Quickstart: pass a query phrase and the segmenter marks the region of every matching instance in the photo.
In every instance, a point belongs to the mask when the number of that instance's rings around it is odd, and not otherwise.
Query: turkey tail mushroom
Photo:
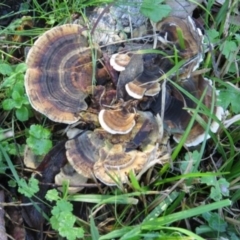
[[[25,76],[25,89],[32,107],[46,116],[53,121],[70,124],[79,120],[79,112],[88,108],[88,106],[85,100],[92,88],[92,64],[91,49],[89,46],[88,41],[84,34],[84,28],[76,24],[67,24],[55,27],[46,32],[41,36],[37,40],[32,47],[29,52],[26,59],[27,69]]]
[[[183,108],[188,108],[192,109],[196,108],[197,104],[190,98],[185,94],[181,92],[173,85],[167,84],[166,91],[164,111],[164,122],[165,126],[174,137],[175,141],[179,142],[190,121],[192,116],[189,111]],[[215,98],[214,107],[214,115],[221,121],[223,114],[223,109],[216,105],[216,91],[212,86],[210,81],[204,78],[200,75],[198,75],[185,80],[187,81],[181,81],[180,86],[189,93],[197,100],[201,100],[200,99],[205,92],[202,103],[209,109],[211,109],[212,102],[212,98]],[[204,136],[207,134],[207,139],[210,138],[209,133],[205,133],[205,129],[195,120],[187,139],[185,143],[186,146],[195,146],[199,144],[204,140]],[[156,115],[157,113],[161,114],[162,106],[162,91],[158,96],[152,103],[150,108]],[[213,119],[210,128],[211,132],[215,132],[218,130],[219,124],[215,121]],[[202,119],[206,122],[208,121],[208,116],[203,114],[199,114]]]
[[[130,132],[136,124],[135,119],[136,114],[134,113],[130,113],[126,110],[122,109],[112,110],[108,110],[102,109],[99,113],[99,122],[103,129],[108,132],[112,134],[126,134]]]

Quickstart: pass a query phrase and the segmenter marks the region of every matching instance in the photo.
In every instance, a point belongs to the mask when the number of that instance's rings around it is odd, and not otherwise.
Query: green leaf
[[[182,173],[184,173],[186,169],[190,166],[191,166],[191,169],[189,169],[189,172],[193,172],[191,171],[195,168],[194,167],[198,161],[199,157],[200,157],[200,153],[199,152],[195,150],[196,151],[186,153],[185,156],[185,161],[181,161],[180,164],[180,168]]]
[[[222,198],[222,195],[218,186],[214,187],[211,187],[210,198],[217,202],[218,200],[219,202]]]
[[[220,217],[217,213],[212,213],[210,218],[209,221],[209,225],[210,227],[218,232],[225,232],[227,227],[227,223],[221,218]]]
[[[57,201],[59,199],[59,195],[57,190],[55,189],[51,189],[50,191],[49,189],[45,197],[48,201]]]
[[[69,240],[73,240],[84,237],[83,236],[84,232],[82,228],[78,228],[74,227],[75,221],[76,223],[76,218],[72,213],[73,208],[72,204],[67,201],[64,199],[60,199],[56,201],[56,206],[54,206],[51,212],[52,213],[52,217],[50,218],[50,222],[52,226],[53,229],[57,230],[62,237],[66,237]],[[55,191],[51,191],[50,198],[54,198],[56,197],[56,193]]]
[[[30,104],[27,96],[25,95],[23,96],[22,97],[22,104],[27,105],[29,105]]]
[[[14,180],[12,179],[8,181],[8,186],[13,188],[17,187],[17,182]]]
[[[221,192],[223,196],[227,196],[228,198],[229,194],[229,186],[230,186],[229,182],[227,182],[225,178],[222,178],[218,180],[219,187]]]
[[[7,165],[3,162],[3,158],[1,153],[0,156],[0,174],[4,174],[6,170],[8,168]]]
[[[200,179],[201,183],[205,184],[209,186],[214,186],[216,182],[216,176],[205,176],[207,177],[203,177]]]
[[[11,109],[15,108],[15,101],[12,99],[6,99],[2,102],[2,106],[4,110],[13,110]]]
[[[19,63],[16,67],[15,72],[20,73],[25,73],[25,72],[27,68],[27,67],[26,63]]]
[[[215,29],[208,29],[207,31],[206,29],[206,34],[209,38],[209,40],[211,43],[215,43],[215,42],[219,41],[219,32]]]
[[[237,48],[237,46],[236,42],[232,41],[230,41],[226,40],[223,44],[220,45],[220,49],[222,53],[229,61],[233,61],[235,56],[235,52]]]
[[[1,63],[0,66],[0,74],[10,76],[13,71],[13,69],[10,64],[5,63]]]
[[[30,136],[31,137],[27,138],[27,143],[28,145],[33,151],[36,155],[43,155],[47,153],[52,147],[52,141],[48,139],[40,139]]]
[[[18,189],[19,193],[21,193],[27,197],[29,197],[29,198],[33,196],[33,195],[39,191],[38,180],[32,177],[29,180],[28,184],[25,179],[20,179],[18,182],[18,187],[19,185]]]
[[[83,229],[81,228],[79,228],[73,227],[76,220],[76,217],[70,212],[61,212],[58,219],[59,221],[59,227],[58,229],[59,233],[62,237],[66,237],[69,240],[75,240],[83,237],[84,233]]]
[[[40,125],[31,125],[29,132],[30,136],[27,139],[27,143],[28,145],[33,151],[36,155],[42,155],[47,153],[52,147],[52,141],[50,140],[49,139],[51,135],[51,133],[48,129],[44,128]]]
[[[51,134],[51,132],[47,129],[43,127],[40,125],[31,125],[29,132],[30,135],[36,138],[40,139],[44,138],[46,139],[50,138]]]
[[[18,82],[14,85],[13,90],[18,92],[21,96],[21,98],[24,94],[24,86],[22,81]]]
[[[29,118],[29,114],[28,109],[24,106],[20,107],[22,108],[16,109],[16,116],[18,120],[24,122],[22,121],[27,121]]]
[[[235,34],[235,37],[238,43],[240,43],[240,34]]]
[[[72,204],[67,201],[63,199],[61,199],[57,201],[56,206],[55,205],[51,212],[52,214],[56,216],[57,215],[58,215],[62,212],[64,212],[62,211],[70,212],[74,209],[73,208]]]
[[[51,223],[53,229],[58,230],[59,226],[59,222],[58,219],[59,215],[55,215],[57,216],[53,215],[50,219],[50,223]]]
[[[12,99],[16,101],[16,102],[21,101],[21,96],[19,92],[17,91],[13,91],[12,94]]]
[[[164,18],[168,16],[171,11],[171,7],[170,6],[165,4],[160,4],[164,1],[162,0],[144,0],[141,6],[140,11],[140,12],[154,22],[157,22]]]
[[[1,87],[6,87],[4,88],[9,87],[13,86],[16,80],[16,78],[15,80],[16,74],[12,74],[14,75],[10,75],[9,77],[4,78],[4,80],[2,84],[1,83]]]
[[[230,84],[227,84],[225,89],[220,90],[219,96],[218,97],[218,101],[221,106],[225,109],[227,109],[228,106],[231,105],[231,108],[233,112],[237,114],[240,113],[240,106],[239,102],[240,96],[240,89],[239,89],[234,86]]]
[[[69,239],[76,240],[75,231],[73,231],[73,226],[76,220],[76,217],[70,212],[61,212],[58,219],[59,221],[59,226],[58,230],[61,236],[66,237]]]
[[[20,153],[20,156],[23,156],[24,152],[25,145],[24,144],[22,145],[15,143],[11,143],[8,145],[8,149],[7,152],[11,155],[19,156]]]

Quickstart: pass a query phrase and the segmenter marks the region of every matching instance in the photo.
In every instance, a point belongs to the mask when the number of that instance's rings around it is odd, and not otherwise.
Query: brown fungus
[[[84,131],[78,136],[73,139],[67,141],[65,145],[67,158],[69,162],[77,172],[85,177],[90,178],[94,177],[93,176],[93,167],[98,158],[98,153],[100,148],[104,146],[104,140],[98,137],[99,136],[91,131]]]
[[[136,114],[134,113],[130,113],[122,109],[112,110],[107,110],[103,109],[99,112],[98,119],[99,117],[99,122],[102,128],[106,131],[112,134],[126,134],[130,132],[133,128],[135,125],[135,118]]]
[[[128,65],[131,59],[130,54],[118,53],[114,54],[113,54],[110,59],[110,65],[117,71],[124,71],[126,66]]]
[[[161,119],[157,119],[151,112],[137,112],[138,116],[136,123],[131,132],[123,135],[121,134],[111,134],[100,128],[98,128],[93,131],[85,131],[80,133],[80,135],[66,142],[67,156],[69,162],[78,173],[88,178],[96,178],[107,185],[116,185],[119,183],[126,183],[128,180],[128,175],[131,170],[137,173],[145,169],[145,171],[152,166],[151,161],[156,160],[157,149],[158,145],[161,141],[162,137],[162,124]]]
[[[172,50],[167,52],[174,54],[175,51],[174,48],[178,49],[178,54],[180,58],[186,61],[182,67],[180,74],[180,78],[186,78],[190,76],[192,72],[198,68],[200,62],[203,60],[202,55],[203,51],[202,47],[203,41],[203,36],[201,31],[195,24],[194,20],[189,16],[185,20],[177,17],[168,17],[158,23],[156,27],[159,33],[158,40]]]
[[[94,165],[94,173],[97,178],[102,182],[107,185],[113,185],[126,183],[128,180],[128,175],[130,171],[139,172],[142,168],[148,159],[148,155],[142,152],[135,150],[129,152],[125,152],[121,145],[119,146],[115,145],[110,149],[101,149],[100,154],[100,158]]]
[[[165,127],[169,132],[173,134],[175,140],[179,142],[188,125],[190,121],[193,113],[184,108],[194,109],[193,110],[197,107],[197,104],[188,96],[179,90],[174,85],[167,84],[166,89],[165,101],[165,105],[163,105],[162,98],[162,91],[158,96],[151,104],[151,110],[156,114],[162,112],[162,107],[164,107],[164,121]],[[203,99],[202,103],[207,109],[211,109],[212,104],[214,104],[214,115],[220,120],[222,119],[223,109],[216,104],[216,91],[212,85],[210,81],[204,78],[200,75],[196,75],[178,84],[193,97],[198,102],[202,97]],[[185,143],[186,146],[196,146],[204,140],[205,133],[205,129],[195,120],[187,139]],[[210,128],[211,132],[216,132],[219,126],[213,119]],[[206,114],[199,113],[199,116],[207,123],[209,118]],[[210,136],[207,134],[207,140]]]
[[[38,38],[30,50],[26,58],[27,69],[25,77],[25,84],[26,92],[29,98],[30,102],[34,109],[45,115],[50,119],[54,121],[70,124],[76,122],[79,118],[79,112],[88,108],[87,104],[85,100],[91,90],[92,80],[92,64],[91,49],[89,48],[88,41],[84,34],[85,34],[84,28],[76,24],[65,24],[67,25],[58,26],[51,29]]]

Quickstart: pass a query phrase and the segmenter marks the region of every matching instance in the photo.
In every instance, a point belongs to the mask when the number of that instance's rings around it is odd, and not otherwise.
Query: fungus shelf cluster
[[[116,53],[112,55],[109,62],[104,64],[114,67],[110,70],[120,72],[116,85],[112,80],[108,70],[102,62],[102,52],[97,44],[89,46],[87,29],[77,24],[68,24],[55,27],[39,37],[30,50],[26,59],[27,69],[25,80],[25,88],[32,107],[53,121],[70,124],[80,121],[91,121],[95,124],[93,129],[83,130],[75,137],[67,141],[65,147],[68,161],[77,172],[87,178],[96,178],[107,185],[114,185],[127,182],[127,175],[132,170],[140,175],[151,166],[162,159],[169,158],[168,148],[162,144],[165,128],[178,142],[190,121],[192,115],[184,108],[195,108],[198,104],[176,86],[178,86],[193,96],[195,100],[203,99],[202,104],[210,109],[216,93],[208,80],[204,79],[201,75],[192,75],[202,61],[203,43],[203,35],[190,17],[184,20],[176,17],[169,17],[156,24],[157,34],[157,48],[160,53],[150,53],[140,54],[133,52]],[[186,143],[187,146],[197,145],[201,142],[205,133],[201,125],[195,121]],[[220,107],[214,106],[214,112],[219,120],[222,113]],[[171,71],[177,63],[175,61],[182,62],[181,68]],[[218,126],[215,122],[210,130],[216,131]],[[204,115],[200,114],[203,120],[208,121]],[[93,56],[95,56],[97,63],[93,64]],[[166,84],[162,84],[162,79],[166,79]],[[175,84],[168,82],[169,77]],[[171,74],[166,77],[169,70]],[[96,79],[96,84],[91,83]],[[98,64],[102,66],[94,68]]]

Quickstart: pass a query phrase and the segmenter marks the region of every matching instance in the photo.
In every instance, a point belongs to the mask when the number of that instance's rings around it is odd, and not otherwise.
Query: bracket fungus
[[[94,165],[94,172],[96,177],[102,182],[107,185],[113,185],[125,183],[128,181],[128,175],[130,171],[139,172],[141,171],[146,162],[153,160],[149,158],[149,154],[140,151],[134,150],[129,152],[125,152],[121,145],[119,146],[115,145],[112,149],[101,149],[100,154],[100,158]],[[151,149],[154,151],[154,148]]]
[[[177,53],[181,60],[182,58],[185,62],[181,69],[179,78],[186,78],[190,77],[191,73],[198,68],[200,63],[203,59],[202,54],[203,56],[203,35],[201,29],[197,27],[193,19],[189,15],[186,19],[182,19],[177,17],[168,17],[158,23],[156,27],[159,32],[158,39],[159,41],[168,47],[170,47],[170,53],[174,55],[174,48],[177,49]]]
[[[98,154],[99,148],[103,147],[105,143],[103,139],[98,136],[98,135],[91,131],[84,131],[78,136],[73,139],[67,141],[65,145],[67,158],[69,162],[77,172],[85,177],[90,178],[94,177],[93,176],[93,171],[92,171],[94,163],[95,163],[98,157]]]
[[[85,130],[81,130],[78,135],[67,141],[65,145],[67,158],[73,169],[85,178],[97,179],[107,185],[115,185],[128,182],[128,175],[131,170],[141,175],[150,167],[159,162],[162,156],[165,160],[169,158],[167,147],[163,144],[164,128],[173,135],[174,139],[178,142],[187,128],[196,107],[200,109],[198,117],[208,123],[208,117],[203,113],[209,109],[213,109],[214,120],[220,120],[223,110],[215,104],[216,91],[209,81],[205,79],[200,75],[192,74],[198,67],[202,59],[203,50],[202,46],[203,36],[201,31],[195,24],[191,17],[184,19],[173,17],[168,17],[156,24],[158,42],[157,51],[141,54],[134,54],[131,50],[127,53],[117,53],[112,55],[110,62],[103,58],[108,65],[107,69],[118,75],[110,66],[120,72],[118,80],[105,81],[105,77],[96,68],[96,76],[93,76],[92,56],[85,30],[82,26],[74,24],[68,24],[56,27],[43,34],[34,44],[29,52],[26,60],[27,70],[25,77],[25,85],[26,91],[33,108],[47,116],[50,120],[71,124],[81,120],[92,123]],[[202,142],[206,134],[203,126],[195,119],[185,144],[187,146],[194,146]],[[183,60],[183,64],[178,70],[174,69],[176,56],[178,61]],[[216,132],[219,124],[212,120],[210,130]],[[97,77],[97,84],[92,92],[92,77]],[[159,78],[164,78],[166,84],[159,83]],[[101,54],[98,47],[94,45],[99,55]],[[172,79],[172,83],[168,82],[168,77]],[[171,75],[164,74],[171,70]],[[202,99],[202,104],[197,102]]]
[[[159,39],[158,49],[162,51],[158,53],[146,53],[141,55],[137,54],[133,54],[128,65],[124,67],[121,71],[118,82],[118,96],[126,99],[126,95],[127,95],[135,99],[141,99],[145,96],[156,96],[159,92],[161,88],[160,84],[158,82],[160,77],[161,77],[175,66],[175,62],[174,58],[177,52],[178,61],[184,60],[183,64],[180,69],[171,75],[181,79],[189,78],[192,72],[196,70],[202,60],[203,48],[202,50],[203,38],[201,30],[197,28],[192,18],[182,19],[175,17],[168,17],[156,24],[156,28],[158,32],[158,41]],[[110,60],[115,63],[112,65],[119,67],[116,63],[115,59],[120,58],[121,54],[115,54],[113,59]],[[121,90],[124,85],[125,90]]]
[[[65,24],[67,25],[58,26],[51,29],[38,38],[28,53],[26,61],[27,67],[27,71],[25,77],[25,88],[31,104],[34,109],[45,115],[50,119],[54,121],[70,124],[75,122],[79,119],[78,115],[81,110],[86,110],[88,106],[85,100],[91,90],[92,82],[92,64],[91,49],[89,46],[85,29],[79,25],[75,24]]]
[[[163,71],[162,68],[163,66],[157,61],[158,55],[156,54],[146,54],[142,55],[138,54],[134,54],[128,64],[125,68],[125,70],[121,72],[118,80],[117,87],[117,95],[118,99],[122,99],[126,100],[130,98],[141,100],[144,96],[154,96],[158,94],[160,90],[160,85],[158,82],[159,77],[162,76]],[[165,60],[164,66],[167,65]]]
[[[99,113],[98,118],[99,116],[99,122],[103,129],[108,132],[112,134],[126,134],[130,132],[133,128],[135,125],[135,118],[136,114],[134,113],[130,113],[125,110],[121,109],[113,110],[108,110],[102,109]]]
[[[130,54],[118,53],[114,54],[113,54],[110,59],[110,65],[117,71],[124,71],[126,66],[128,65],[131,59],[131,58]]]
[[[68,193],[75,193],[83,189],[83,187],[81,186],[77,186],[87,182],[87,178],[82,175],[77,173],[69,163],[67,163],[64,167],[60,169],[60,171],[55,177],[55,184],[60,185],[62,185],[65,180],[69,181]],[[59,190],[63,189],[60,186]]]
[[[122,136],[118,134],[114,135],[98,128],[93,131],[86,131],[82,132],[76,137],[67,141],[65,145],[66,149],[66,154],[69,162],[78,173],[84,176],[91,179],[95,177],[107,185],[117,185],[117,182],[126,183],[128,178],[128,174],[131,170],[137,172],[141,172],[143,165],[147,170],[149,161],[155,160],[158,143],[161,141],[162,135],[162,122],[158,119],[150,112],[138,112],[139,117],[136,119],[136,123],[131,132]]]
[[[191,95],[193,99],[177,89],[175,86],[169,84],[166,86],[165,105],[162,104],[162,91],[158,96],[158,98],[153,101],[151,105],[151,109],[156,114],[161,112],[163,106],[164,108],[164,122],[165,126],[169,132],[173,134],[175,140],[179,142],[191,119],[192,115],[189,111],[183,108],[188,108],[194,110],[197,106],[196,100],[203,98],[202,103],[200,106],[204,113],[204,109],[211,109],[212,104],[214,103],[213,113],[217,120],[221,121],[223,116],[223,108],[219,106],[216,106],[216,98],[217,94],[215,89],[211,83],[208,79],[204,78],[200,75],[198,75],[185,80],[181,82],[180,86]],[[202,142],[206,134],[204,129],[199,122],[195,120],[187,139],[185,143],[186,146],[195,146]],[[211,122],[210,129],[213,132],[217,132],[219,125],[214,118]],[[203,121],[207,122],[209,117],[204,114],[199,114]],[[211,136],[207,133],[207,139]]]

